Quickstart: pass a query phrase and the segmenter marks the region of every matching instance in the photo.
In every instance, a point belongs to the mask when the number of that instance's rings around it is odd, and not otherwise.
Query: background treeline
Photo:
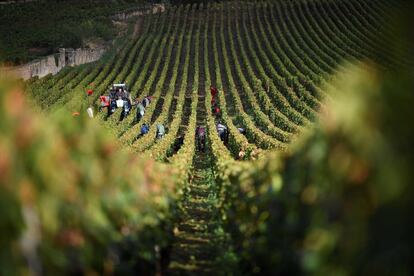
[[[162,2],[173,5],[179,5],[184,4],[182,5],[191,4],[203,4],[205,7],[208,3],[212,3],[229,2],[235,1],[237,0],[229,0],[225,1],[219,0],[214,1],[204,0],[166,0],[162,1]],[[241,0],[243,1],[238,0],[236,1],[239,2],[254,2],[251,0]]]
[[[40,1],[18,4],[0,5],[0,63],[7,63],[16,64],[25,63],[37,57],[57,52],[57,48],[61,47],[74,48],[81,47],[87,39],[94,38],[102,39],[107,41],[113,39],[117,32],[116,28],[111,21],[110,16],[116,12],[128,9],[132,7],[141,5],[144,1],[104,1],[100,0],[88,1],[73,0],[71,1]]]

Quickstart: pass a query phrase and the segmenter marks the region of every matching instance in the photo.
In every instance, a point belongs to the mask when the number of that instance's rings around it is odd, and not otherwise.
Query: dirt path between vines
[[[179,205],[178,216],[174,231],[174,239],[170,256],[170,263],[165,275],[213,275],[222,270],[222,266],[221,261],[230,248],[229,243],[229,236],[224,232],[219,207],[217,206],[218,188],[214,175],[211,151],[208,141],[204,152],[196,150],[193,160],[193,168],[190,179],[184,189],[184,193],[183,198]],[[197,126],[206,126],[205,95],[204,91],[199,93],[199,104],[197,110]]]

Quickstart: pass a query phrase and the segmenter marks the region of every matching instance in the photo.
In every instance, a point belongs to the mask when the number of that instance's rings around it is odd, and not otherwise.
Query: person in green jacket
[[[145,111],[145,107],[141,104],[143,103],[138,103],[137,106],[136,120],[137,122],[141,120],[140,119],[144,116]]]
[[[163,124],[157,124],[157,133],[156,135],[157,139],[160,139],[164,137],[165,133],[165,128]]]

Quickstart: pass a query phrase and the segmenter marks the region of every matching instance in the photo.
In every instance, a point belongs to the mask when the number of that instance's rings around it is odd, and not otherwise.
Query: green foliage
[[[29,269],[36,270],[36,262],[44,264],[44,272],[55,274],[86,271],[109,272],[120,269],[132,269],[131,264],[152,272],[157,261],[154,249],[155,244],[161,247],[166,246],[171,228],[168,217],[171,201],[174,197],[171,168],[132,155],[128,152],[119,148],[113,138],[102,131],[99,125],[83,116],[73,117],[65,113],[56,115],[47,119],[36,115],[26,104],[22,94],[17,87],[8,87],[2,84],[0,96],[1,132],[0,148],[2,153],[0,161],[1,176],[0,181],[2,212],[0,226],[2,251],[2,272],[24,269],[23,263],[15,264],[22,259],[34,260]],[[126,260],[119,253],[125,242],[137,246],[134,259]],[[143,266],[146,261],[150,266]]]
[[[79,204],[66,209],[57,203],[62,216],[77,227],[75,232],[69,232],[69,241],[92,241],[77,251],[74,265],[80,260],[97,271],[105,254],[92,254],[93,250],[109,248],[108,240],[128,249],[134,264],[153,272],[155,259],[153,245],[166,245],[169,225],[181,220],[180,214],[191,200],[190,185],[194,179],[203,184],[201,205],[206,205],[214,226],[214,237],[223,250],[215,261],[223,273],[343,275],[354,274],[409,274],[408,261],[411,256],[411,228],[412,190],[408,184],[412,177],[412,129],[410,125],[412,99],[405,79],[366,69],[356,69],[348,64],[359,65],[366,60],[379,68],[411,67],[414,63],[403,47],[395,53],[386,53],[386,44],[402,44],[398,37],[382,38],[378,31],[389,26],[383,24],[390,4],[382,0],[375,0],[376,6],[364,1],[295,1],[235,2],[173,7],[163,13],[144,16],[139,38],[123,37],[99,62],[65,70],[57,75],[28,81],[27,86],[33,101],[40,103],[41,110],[69,114],[75,110],[84,113],[90,102],[96,108],[98,96],[107,93],[109,84],[126,81],[134,97],[155,96],[140,123],[134,122],[134,113],[119,123],[120,110],[107,119],[104,111],[95,120],[105,126],[130,153],[169,163],[167,167],[148,161],[155,177],[167,186],[160,193],[161,201],[178,200],[177,209],[158,205],[158,197],[132,193],[125,183],[147,168],[135,162],[133,168],[121,159],[116,164],[97,162],[93,170],[106,166],[135,172],[124,175],[110,174],[104,181],[115,181],[113,197],[103,196],[100,189],[92,194],[92,188],[106,186],[90,175],[78,181],[82,189],[90,193],[81,199],[100,202],[99,215],[91,219]],[[46,241],[42,246],[42,263],[60,272],[69,253]],[[194,164],[201,160],[195,145],[194,133],[197,125],[206,125],[209,169],[202,172]],[[20,231],[26,219],[20,210],[19,200],[15,212],[4,216],[11,229]],[[229,128],[229,144],[224,144],[217,135],[216,124],[219,120]],[[209,85],[217,86],[219,93],[215,100],[222,113],[213,116]],[[138,234],[130,239],[118,239],[125,223],[137,226],[131,230]],[[163,123],[169,130],[163,139],[155,140],[155,123]],[[3,239],[7,249],[5,263],[19,262],[19,257],[12,259],[10,239]],[[144,121],[151,124],[150,133],[137,139],[140,124]],[[185,133],[184,143],[178,151],[173,149],[175,138]],[[86,124],[75,131],[89,133],[95,126]],[[69,125],[58,131],[65,137],[71,133]],[[68,148],[78,156],[79,147],[68,142]],[[88,99],[85,94],[87,88],[94,88],[94,94]],[[93,32],[90,21],[82,26],[89,32]],[[77,161],[87,164],[89,159],[77,157]],[[195,229],[209,228],[201,222]],[[237,127],[243,127],[247,134],[241,134]],[[55,224],[67,225],[57,219]],[[135,200],[145,205],[135,206]]]
[[[412,249],[413,240],[410,234],[413,226],[411,216],[407,211],[412,209],[413,193],[410,183],[414,176],[410,167],[414,150],[411,143],[414,133],[412,128],[400,127],[411,107],[400,100],[411,102],[412,79],[393,75],[385,75],[368,68],[363,68],[344,75],[338,85],[342,89],[332,93],[334,100],[323,112],[320,123],[295,146],[291,154],[281,155],[273,154],[263,159],[252,169],[243,173],[233,180],[234,196],[228,199],[233,204],[229,211],[229,226],[240,249],[244,270],[264,273],[289,274],[308,273],[316,275],[329,274],[335,275],[362,274],[370,275],[399,274],[408,275],[410,271],[409,253]]]

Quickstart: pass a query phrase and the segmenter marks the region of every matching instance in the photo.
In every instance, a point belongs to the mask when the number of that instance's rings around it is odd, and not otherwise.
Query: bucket
[[[91,108],[90,106],[88,109],[87,107],[87,112],[89,117],[92,118],[94,117],[93,110],[92,106]]]
[[[117,100],[116,103],[118,108],[119,108],[123,107],[124,103],[124,101],[122,100]]]

